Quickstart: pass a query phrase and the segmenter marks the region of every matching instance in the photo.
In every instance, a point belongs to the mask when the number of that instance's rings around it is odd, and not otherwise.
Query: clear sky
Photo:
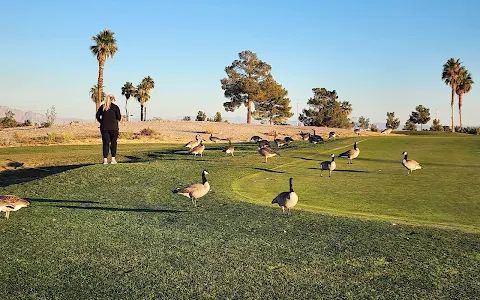
[[[147,107],[147,116],[168,119],[186,115],[195,116],[200,109],[212,117],[217,110],[231,120],[244,120],[247,110],[243,107],[233,113],[226,113],[222,105],[225,101],[219,80],[225,76],[224,68],[238,58],[238,53],[247,49],[257,53],[258,57],[272,66],[272,74],[289,92],[295,114],[298,100],[300,109],[305,108],[315,86],[337,91],[339,98],[353,103],[353,117],[364,115],[374,122],[384,122],[387,111],[395,111],[403,124],[417,104],[430,107],[433,117],[437,108],[442,124],[450,124],[450,89],[441,80],[442,65],[451,57],[460,58],[478,83],[464,99],[464,125],[479,125],[480,95],[480,2],[467,0],[458,2],[440,0],[434,1],[319,1],[258,1],[121,1],[90,1],[15,0],[2,2],[0,61],[1,105],[43,113],[53,104],[59,116],[93,120],[95,107],[89,96],[89,90],[97,82],[98,62],[90,52],[91,38],[106,27],[114,32],[118,43],[118,52],[105,66],[105,91],[115,95],[123,112],[124,100],[121,95],[121,87],[127,80],[136,84],[149,74],[157,83]],[[128,104],[135,117],[139,117],[140,107],[134,98]]]

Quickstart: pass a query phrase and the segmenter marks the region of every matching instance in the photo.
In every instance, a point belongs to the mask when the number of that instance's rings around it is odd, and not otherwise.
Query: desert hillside
[[[353,130],[349,129],[338,129],[322,127],[270,125],[255,124],[249,125],[245,124],[185,121],[172,121],[161,120],[157,121],[137,122],[120,122],[121,142],[134,141],[177,142],[186,142],[194,139],[196,134],[199,134],[201,138],[208,140],[210,132],[221,138],[231,138],[233,142],[240,142],[249,141],[254,134],[270,140],[274,139],[271,132],[276,131],[280,139],[288,135],[298,140],[300,131],[313,133],[313,130],[322,137],[327,138],[330,131],[335,131],[338,137],[343,137],[354,136]],[[4,146],[11,146],[28,143],[25,141],[30,141],[30,144],[44,144],[49,141],[54,141],[56,136],[57,141],[68,143],[100,143],[99,125],[96,123],[74,123],[76,124],[58,125],[48,128],[23,127],[4,129],[0,131],[0,144]],[[154,133],[152,136],[148,137],[137,135],[145,128],[153,129]],[[376,133],[366,132],[361,135],[375,135]],[[66,137],[62,140],[57,138],[60,136]]]

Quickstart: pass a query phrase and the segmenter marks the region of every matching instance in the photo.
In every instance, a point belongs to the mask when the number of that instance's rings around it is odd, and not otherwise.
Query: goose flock
[[[288,145],[295,140],[289,136],[280,139],[274,130],[274,137],[272,142],[276,145],[277,149],[272,149],[271,142],[256,135],[251,137],[250,142],[256,143],[258,153],[265,158],[265,163],[267,163],[268,159],[281,154],[277,150]],[[191,184],[174,190],[171,192],[190,198],[194,207],[197,207],[197,200],[210,192],[210,185],[205,176],[209,174],[205,168],[201,173],[202,183]],[[293,178],[289,178],[289,191],[279,193],[272,201],[271,204],[278,204],[284,213],[290,214],[290,210],[297,204],[299,199],[297,194],[293,191]],[[30,206],[30,202],[26,200],[13,195],[4,195],[0,197],[0,212],[5,212],[5,218],[8,219],[10,212],[17,211],[22,208]],[[188,153],[198,156],[198,153],[202,157],[205,149],[204,140],[197,134],[194,139],[183,146],[188,149]],[[408,154],[405,150],[402,154],[404,158],[401,163],[409,171],[405,176],[410,176],[414,170],[419,170],[423,168],[421,164],[414,160],[408,158]],[[320,176],[323,177],[323,171],[328,171],[331,178],[332,172],[336,169],[335,154],[331,153],[331,160],[320,162]],[[353,164],[353,160],[359,156],[360,150],[355,140],[353,148],[338,155],[338,157],[348,159],[347,164]],[[228,145],[221,151],[233,157],[235,148],[232,144],[231,138],[222,138],[216,137],[210,134],[209,140],[214,143],[228,141]],[[313,134],[301,132],[299,135],[303,141],[307,141],[312,144],[325,143],[324,139],[313,130]],[[334,132],[330,132],[327,139],[334,139],[338,136]],[[391,131],[385,131],[384,134],[389,134]],[[360,133],[355,131],[356,134]]]

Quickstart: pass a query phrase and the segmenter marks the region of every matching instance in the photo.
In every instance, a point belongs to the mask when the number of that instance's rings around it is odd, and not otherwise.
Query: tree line
[[[271,124],[285,124],[288,119],[293,116],[287,90],[273,78],[270,65],[258,58],[256,53],[246,49],[238,54],[238,59],[234,60],[231,65],[225,67],[226,77],[220,80],[221,87],[224,91],[224,97],[230,100],[223,103],[225,111],[230,112],[234,111],[243,105],[247,108],[247,123],[251,125],[252,119],[265,121]],[[343,128],[347,128],[353,125],[349,117],[352,111],[352,105],[347,101],[340,101],[336,91],[323,88],[313,88],[313,97],[309,98],[307,103],[309,108],[303,109],[299,117],[299,121],[308,126],[323,126]],[[451,130],[455,132],[454,113],[455,96],[457,94],[460,119],[460,127],[463,127],[462,114],[463,96],[471,91],[474,82],[471,74],[462,64],[459,59],[450,58],[443,66],[442,80],[452,88],[451,97],[452,123]],[[105,64],[108,58],[113,58],[118,49],[116,40],[112,31],[106,29],[91,38],[96,43],[90,47],[91,52],[97,59],[99,67],[97,84],[90,89],[90,97],[95,102],[97,111],[105,96],[103,89],[103,76]],[[132,96],[140,103],[141,113],[141,121],[146,120],[146,104],[150,97],[150,92],[155,86],[155,81],[148,75],[136,87],[128,80],[121,89],[123,95],[126,99],[125,107],[127,120],[129,120],[128,101]],[[412,124],[424,124],[426,112],[422,112],[423,106],[417,107],[417,114],[411,115],[405,126],[410,128]],[[387,127],[394,129],[399,126],[399,120],[394,118],[394,113],[387,112]],[[365,125],[364,119],[361,125]]]

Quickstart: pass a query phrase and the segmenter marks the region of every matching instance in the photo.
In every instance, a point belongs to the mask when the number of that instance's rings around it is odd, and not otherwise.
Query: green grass
[[[368,138],[359,143],[361,156],[349,167],[344,160],[337,159],[338,169],[363,172],[335,172],[332,178],[318,176],[318,160],[327,159],[330,152],[338,153],[351,146],[353,140],[343,140],[316,146],[299,143],[265,163],[252,146],[240,145],[234,157],[227,157],[218,150],[221,146],[208,144],[204,158],[190,156],[175,152],[179,145],[120,145],[119,165],[99,165],[100,146],[60,146],[9,148],[0,149],[0,163],[23,162],[26,168],[0,172],[0,194],[12,193],[31,199],[32,207],[12,213],[9,220],[0,218],[0,259],[0,299],[96,299],[289,298],[334,298],[435,299],[450,298],[473,299],[480,293],[480,248],[479,223],[478,180],[480,144],[478,138],[448,138],[415,136]],[[174,188],[200,180],[200,173],[206,167],[210,172],[211,192],[199,201],[200,208],[194,209],[188,199],[171,193]],[[269,204],[275,194],[288,188],[288,177],[293,175],[295,188],[300,198],[299,208],[289,217],[282,215],[279,207]],[[400,163],[404,149],[427,167],[408,177]],[[396,227],[390,223],[401,221]]]

